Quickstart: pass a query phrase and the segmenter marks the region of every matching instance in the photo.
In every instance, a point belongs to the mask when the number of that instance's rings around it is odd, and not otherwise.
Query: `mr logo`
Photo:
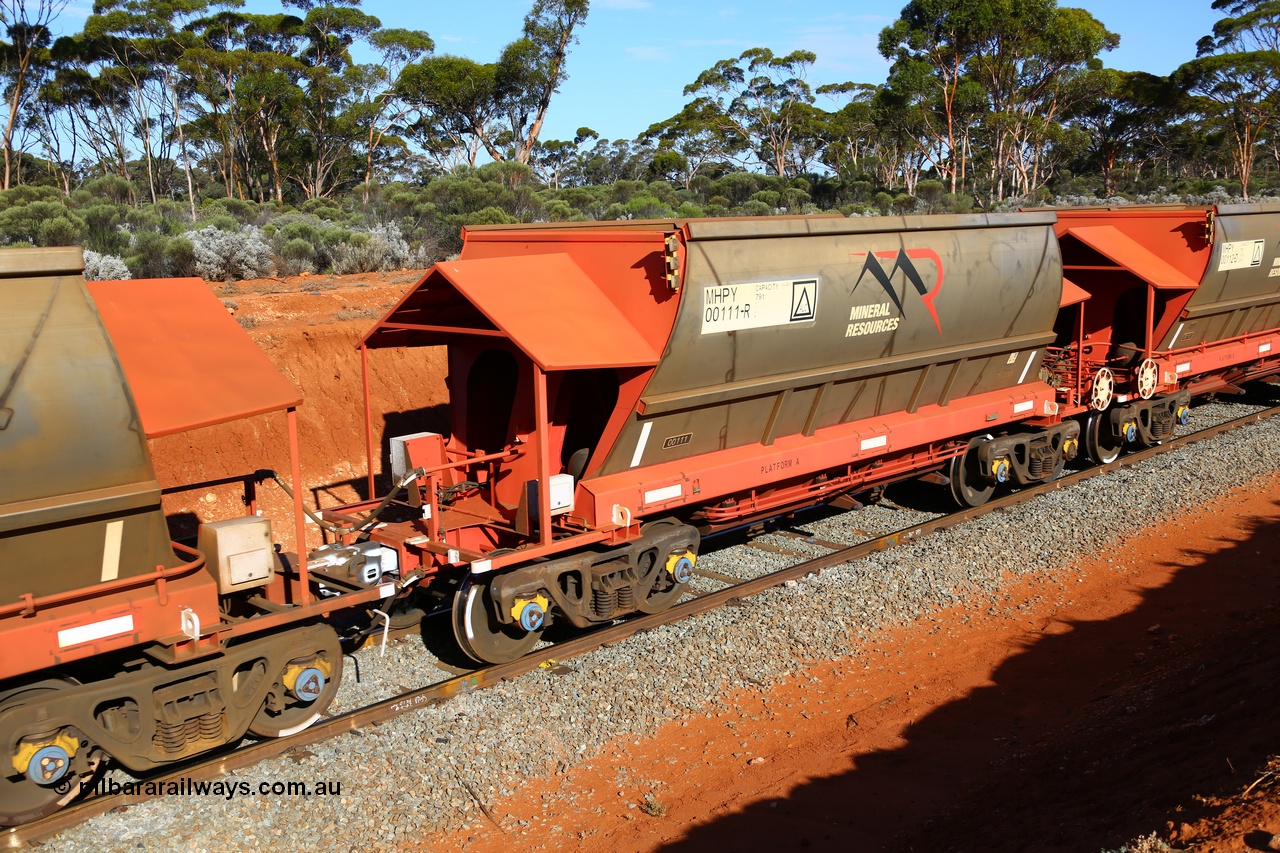
[[[795,322],[806,321],[815,319],[817,291],[817,280],[812,280],[792,281],[792,291],[790,321]]]
[[[944,267],[937,253],[930,248],[889,250],[871,253],[850,253],[853,259],[866,258],[850,293],[854,292],[868,273],[878,282],[901,314],[905,317],[905,310],[902,302],[894,288],[891,279],[894,273],[901,270],[905,279],[913,285],[931,316],[939,334],[942,330],[934,303],[943,283]],[[928,288],[913,262],[917,260],[927,260],[933,263],[936,273],[932,288]],[[893,265],[886,274],[880,262],[881,258],[894,260]]]

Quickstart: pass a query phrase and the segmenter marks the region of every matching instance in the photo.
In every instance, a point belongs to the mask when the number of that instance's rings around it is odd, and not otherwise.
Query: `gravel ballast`
[[[1280,467],[1280,418],[1273,418],[1048,495],[850,564],[767,591],[737,607],[723,607],[517,679],[262,763],[224,778],[238,793],[162,797],[94,820],[39,844],[43,851],[86,850],[383,849],[409,843],[430,845],[430,835],[489,821],[481,806],[507,796],[528,777],[548,775],[596,754],[617,736],[645,737],[667,720],[705,711],[735,689],[769,687],[811,663],[855,655],[882,627],[909,622],[958,602],[989,603],[1006,583],[1025,575],[1071,583],[1081,561],[1131,533],[1191,510]],[[334,711],[346,710],[443,677],[417,638],[389,644],[384,658],[375,648],[360,653],[361,684],[350,662]],[[892,488],[885,503],[852,513],[804,515],[792,526],[816,540],[851,544],[935,518],[943,503],[914,486],[905,500]],[[742,543],[703,554],[698,568],[748,578],[794,562],[796,558]],[[318,797],[258,795],[258,785],[292,781],[341,783],[341,795]],[[797,536],[767,534],[758,541],[792,552],[820,554],[828,550]],[[1248,413],[1249,406],[1228,404],[1196,408],[1196,427]],[[122,783],[132,777],[114,770],[110,777]],[[721,584],[699,578],[705,589]]]

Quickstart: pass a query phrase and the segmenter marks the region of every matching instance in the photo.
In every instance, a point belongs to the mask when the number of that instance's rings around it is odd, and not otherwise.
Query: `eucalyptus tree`
[[[1175,81],[1190,94],[1192,107],[1200,116],[1220,124],[1230,134],[1232,166],[1241,183],[1243,196],[1247,199],[1258,147],[1269,132],[1273,134],[1280,112],[1280,0],[1215,0],[1211,7],[1227,14],[1214,25],[1213,34],[1202,38],[1197,45],[1197,58],[1181,66],[1174,74]]]
[[[324,4],[312,0],[284,0],[284,7],[297,9],[304,14],[288,23],[283,32],[291,37],[290,45],[299,70],[294,82],[302,94],[294,103],[293,124],[298,133],[289,139],[293,157],[293,179],[308,198],[327,196],[354,171],[356,161],[351,154],[352,143],[359,130],[356,120],[347,110],[361,98],[355,88],[362,75],[349,73],[354,66],[350,50],[358,42],[367,40],[382,27],[380,20],[359,10],[360,0],[332,0]]]
[[[1077,104],[1064,115],[1071,124],[1084,130],[1088,137],[1087,149],[1088,167],[1099,172],[1102,179],[1104,196],[1111,197],[1117,190],[1116,174],[1127,166],[1133,166],[1135,180],[1145,162],[1154,154],[1157,139],[1165,135],[1168,125],[1175,120],[1177,98],[1168,79],[1145,73],[1103,69],[1094,76],[1097,87],[1092,97]]]
[[[428,147],[466,147],[468,138],[476,140],[494,161],[514,160],[528,165],[538,140],[550,102],[567,77],[566,62],[570,46],[576,42],[576,32],[585,22],[589,9],[589,0],[536,0],[524,20],[521,37],[506,46],[495,63],[483,63],[452,55],[431,56],[406,67],[400,76],[399,94],[419,110],[418,135]]]
[[[263,15],[240,12],[223,4],[211,14],[191,22],[187,27],[197,38],[195,45],[183,52],[178,65],[193,89],[188,137],[207,152],[213,170],[221,176],[227,197],[257,194],[260,201],[268,194],[283,200],[286,170],[282,164],[282,134],[302,107],[303,93],[298,81],[307,69],[293,54],[301,19],[281,13]]]
[[[41,111],[41,132],[51,136],[65,131],[73,137],[72,150],[78,150],[81,143],[93,153],[88,170],[121,177],[129,188],[129,202],[137,200],[129,175],[133,129],[127,120],[131,113],[130,93],[124,77],[118,74],[95,74],[90,70],[97,59],[82,40],[66,37],[57,40],[50,51],[54,70],[40,88],[39,102],[47,109]],[[46,138],[46,150],[53,150],[60,144]],[[73,162],[68,167],[73,170],[77,164]]]
[[[581,165],[584,142],[599,140],[599,133],[588,127],[579,127],[572,140],[551,140],[539,141],[529,162],[535,176],[551,189],[558,189],[582,184]]]
[[[407,133],[406,121],[413,109],[400,97],[398,86],[400,74],[406,66],[434,50],[434,43],[425,31],[398,29],[380,29],[369,34],[368,41],[379,54],[382,62],[354,65],[346,72],[353,94],[353,101],[349,109],[355,126],[364,130],[365,161],[362,194],[363,203],[368,204],[371,185],[374,181],[380,147],[390,140],[397,147],[405,147],[403,136]]]
[[[887,85],[877,89],[873,104],[873,114],[876,131],[872,140],[875,148],[874,171],[883,187],[892,187],[901,184],[909,196],[914,194],[916,185],[932,159],[927,142],[926,122],[923,106]]]
[[[917,104],[922,127],[934,143],[933,161],[939,173],[948,179],[951,194],[958,192],[964,183],[966,170],[967,135],[973,121],[988,106],[985,94],[979,82],[971,76],[970,67],[990,33],[997,28],[995,3],[970,0],[911,0],[902,10],[898,19],[882,31],[879,38],[879,52],[892,63],[888,84],[903,100]]]
[[[655,143],[659,154],[664,154],[666,168],[686,189],[690,188],[694,179],[710,170],[720,168],[746,148],[746,142],[736,131],[728,129],[717,106],[703,98],[687,104],[675,116],[653,124],[640,135],[640,139]]]
[[[812,127],[814,95],[804,76],[816,60],[814,52],[798,50],[784,56],[775,56],[771,50],[757,47],[746,50],[739,57],[722,60],[700,74],[694,82],[685,87],[684,94],[696,96],[692,104],[699,113],[712,121],[733,149],[750,152],[753,158],[769,172],[783,177],[797,174],[803,158],[795,148],[804,145],[803,133]]]
[[[844,180],[852,180],[865,171],[865,160],[874,147],[878,127],[875,111],[875,102],[880,86],[847,82],[821,86],[816,90],[817,94],[846,100],[835,112],[828,113],[821,134],[823,143],[822,162]]]
[[[155,203],[162,188],[156,160],[169,161],[167,146],[177,141],[185,175],[188,195],[194,219],[194,186],[189,153],[183,125],[186,102],[194,90],[181,73],[179,64],[184,52],[197,46],[196,38],[186,26],[214,9],[236,4],[202,0],[97,0],[81,32],[71,38],[79,44],[74,54],[87,71],[105,82],[112,79],[129,94],[129,111],[135,126],[132,134],[142,148],[150,200]]]
[[[1097,86],[1091,75],[1102,67],[1097,54],[1118,47],[1119,37],[1082,9],[1057,7],[1056,0],[974,0],[991,6],[991,28],[979,34],[970,65],[970,74],[983,85],[991,112],[984,122],[992,197],[1002,200],[1007,194],[1006,176],[1011,177],[1013,193],[1025,195],[1033,192],[1051,177],[1059,157],[1069,136],[1062,126],[1063,113],[1090,96]]]
[[[49,73],[52,41],[51,26],[66,6],[66,0],[3,0],[0,4],[0,22],[4,27],[5,38],[0,43],[0,73],[7,112],[3,133],[3,190],[12,187],[14,161],[14,134],[33,93]]]

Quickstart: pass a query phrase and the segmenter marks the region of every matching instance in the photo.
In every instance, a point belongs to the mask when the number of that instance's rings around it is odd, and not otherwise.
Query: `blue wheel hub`
[[[33,755],[27,769],[28,778],[36,784],[46,786],[54,784],[65,776],[70,766],[70,755],[60,746],[52,745],[43,747]]]
[[[309,702],[318,699],[323,692],[326,682],[325,675],[316,667],[307,667],[297,677],[293,691],[294,695],[300,700]]]
[[[694,567],[692,562],[688,556],[681,556],[672,568],[672,574],[677,583],[683,584],[692,579]]]
[[[519,621],[520,626],[527,632],[533,632],[541,629],[545,621],[545,610],[537,601],[531,601],[524,605],[520,612]]]

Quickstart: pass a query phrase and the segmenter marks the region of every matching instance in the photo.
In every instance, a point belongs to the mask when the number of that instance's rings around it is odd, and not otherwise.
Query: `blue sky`
[[[684,103],[683,88],[718,60],[735,57],[748,47],[767,47],[779,55],[803,48],[818,54],[808,80],[813,86],[847,81],[881,83],[889,66],[875,50],[879,32],[896,18],[906,0],[591,0],[591,11],[568,60],[569,79],[552,102],[542,139],[571,139],[578,127],[589,126],[607,139],[633,138],[653,123],[674,115]],[[1109,67],[1166,74],[1194,56],[1196,40],[1210,32],[1217,17],[1209,0],[1060,0],[1060,5],[1083,7],[1122,37],[1119,49],[1102,55]],[[435,39],[437,53],[453,53],[484,62],[494,61],[504,44],[516,38],[532,0],[474,0],[470,2],[406,2],[394,0],[364,0],[362,8],[382,21],[384,27],[424,29]],[[64,29],[78,30],[91,5],[87,0],[74,0],[64,12]],[[246,9],[273,12],[281,7],[272,0],[249,0]]]
[[[846,81],[880,83],[887,77],[888,65],[876,50],[879,31],[896,19],[906,0],[644,0],[591,0],[590,15],[569,58],[569,78],[551,104],[543,139],[570,139],[579,126],[589,126],[608,139],[633,138],[653,123],[674,115],[684,103],[683,88],[718,60],[735,57],[748,47],[768,47],[778,55],[805,48],[818,54],[808,79],[813,86]],[[1211,9],[1211,0],[1168,0],[1158,3],[1135,0],[1061,0],[1059,5],[1085,8],[1122,39],[1119,49],[1103,55],[1106,66],[1166,74],[1194,56],[1196,40],[1210,32],[1219,15]],[[487,62],[495,59],[502,46],[516,37],[530,0],[477,0],[471,3],[434,3],[409,6],[390,0],[363,0],[364,11],[379,17],[384,26],[425,29],[435,39],[437,53],[452,53]]]

